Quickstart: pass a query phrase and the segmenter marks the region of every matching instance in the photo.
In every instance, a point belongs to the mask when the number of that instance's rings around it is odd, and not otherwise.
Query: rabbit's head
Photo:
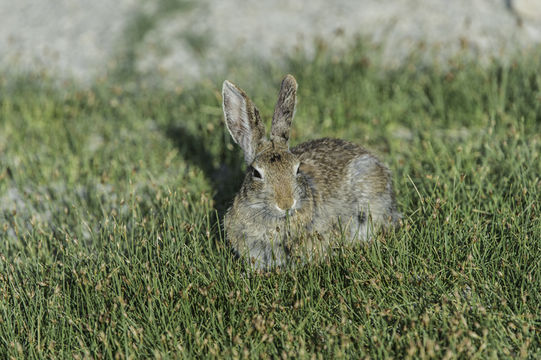
[[[227,127],[233,139],[242,148],[248,169],[240,194],[244,203],[255,211],[270,217],[281,218],[292,214],[298,209],[306,196],[305,178],[301,176],[299,169],[300,161],[297,156],[289,151],[289,135],[291,123],[295,110],[297,84],[293,76],[287,75],[283,80],[272,120],[270,139],[265,137],[265,126],[261,119],[257,108],[242,90],[227,80],[223,83],[223,108]]]

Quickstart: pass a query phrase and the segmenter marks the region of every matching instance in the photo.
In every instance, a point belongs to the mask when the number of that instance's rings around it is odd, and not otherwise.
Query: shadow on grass
[[[215,212],[209,215],[213,224],[211,232],[214,239],[215,250],[219,250],[223,245],[219,239],[225,239],[223,225],[223,218],[227,209],[232,203],[234,197],[241,185],[244,175],[242,168],[243,159],[239,149],[237,148],[231,153],[227,154],[225,150],[226,148],[224,143],[220,144],[219,148],[222,149],[217,156],[210,151],[210,144],[204,140],[202,136],[197,136],[181,126],[177,124],[175,125],[169,125],[165,130],[165,134],[175,144],[181,155],[189,165],[197,167],[203,171],[206,178],[210,180],[213,191],[212,195],[213,199]],[[232,249],[226,246],[229,250],[229,254],[234,258],[238,258]],[[206,237],[202,233],[201,238]],[[223,141],[223,136],[219,141]]]
[[[234,197],[241,185],[244,175],[242,169],[242,155],[236,147],[232,157],[228,157],[222,152],[218,157],[220,162],[217,162],[216,156],[209,151],[209,144],[202,137],[195,135],[179,125],[169,125],[165,130],[166,136],[173,141],[183,158],[187,161],[190,166],[196,166],[204,172],[206,178],[210,180],[213,190],[213,194],[214,206],[217,211],[219,218],[222,219],[225,212],[231,204]],[[225,144],[220,148],[225,149]]]

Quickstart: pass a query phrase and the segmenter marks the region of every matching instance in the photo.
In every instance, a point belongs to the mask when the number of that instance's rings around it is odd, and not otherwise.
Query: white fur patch
[[[374,168],[377,164],[377,160],[372,156],[367,154],[356,158],[350,163],[350,169],[352,177],[361,177],[365,176],[371,172],[372,172]]]

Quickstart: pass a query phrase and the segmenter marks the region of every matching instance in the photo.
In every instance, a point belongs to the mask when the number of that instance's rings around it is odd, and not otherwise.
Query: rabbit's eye
[[[300,174],[300,165],[299,163],[296,167],[295,174],[298,175]]]
[[[253,177],[258,179],[262,179],[262,176],[260,172],[256,169],[252,167],[252,175]]]

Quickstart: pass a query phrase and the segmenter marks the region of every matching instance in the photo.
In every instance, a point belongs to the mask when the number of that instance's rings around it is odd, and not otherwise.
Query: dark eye
[[[252,175],[253,177],[258,179],[262,179],[262,176],[260,172],[254,168],[252,166]]]
[[[296,175],[299,175],[300,173],[300,165],[301,164],[297,165],[296,171]]]

